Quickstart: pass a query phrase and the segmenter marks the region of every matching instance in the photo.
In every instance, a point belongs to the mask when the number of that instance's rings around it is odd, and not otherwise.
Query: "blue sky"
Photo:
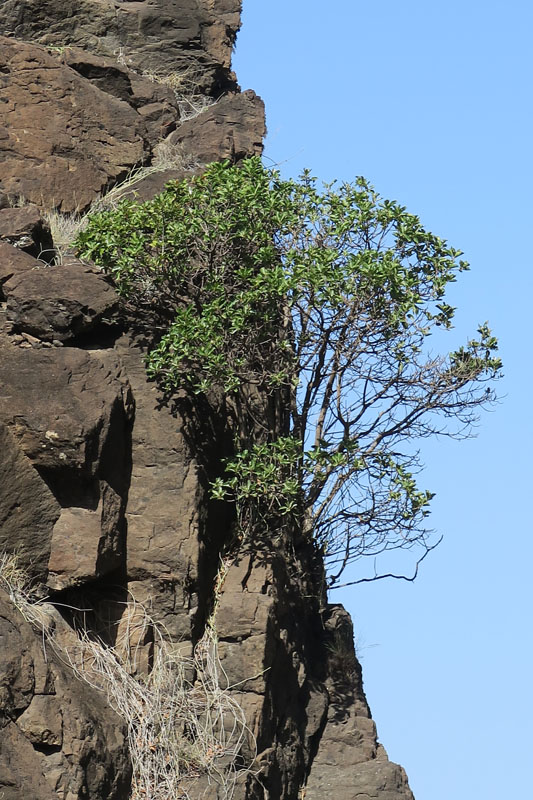
[[[477,324],[488,320],[500,340],[505,377],[499,384],[500,405],[482,417],[476,440],[425,442],[423,452],[426,468],[420,484],[436,492],[430,525],[446,539],[426,561],[416,583],[380,582],[333,592],[331,601],[344,603],[353,616],[367,695],[383,742],[391,758],[406,767],[416,800],[493,800],[528,796],[533,738],[533,649],[531,637],[533,548],[530,511],[532,432],[531,340],[532,250],[529,242],[532,212],[532,56],[533,4],[524,2],[388,0],[372,3],[353,0],[244,0],[243,25],[233,63],[243,88],[254,88],[266,101],[268,134],[265,157],[289,178],[307,166],[323,181],[366,176],[383,196],[400,201],[432,231],[463,250],[472,267],[451,290],[449,301],[458,307],[455,329],[447,345],[451,350],[475,332]]]

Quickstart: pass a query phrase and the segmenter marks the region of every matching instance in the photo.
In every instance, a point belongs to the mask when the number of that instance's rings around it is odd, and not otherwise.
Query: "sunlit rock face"
[[[150,0],[115,2],[111,0],[5,0],[0,9],[0,30],[19,39],[36,41],[47,46],[58,48],[72,45],[83,48],[97,55],[113,57],[137,71],[152,71],[161,75],[178,74],[184,83],[195,84],[201,92],[216,93],[234,88],[235,80],[230,70],[231,53],[240,24],[240,0]]]

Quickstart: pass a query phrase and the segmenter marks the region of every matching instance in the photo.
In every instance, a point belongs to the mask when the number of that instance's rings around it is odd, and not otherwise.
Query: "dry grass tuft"
[[[146,70],[141,74],[151,81],[166,86],[174,92],[180,115],[180,122],[195,118],[207,108],[215,103],[215,99],[207,95],[202,91],[197,71],[190,67],[185,70],[164,74],[153,71]]]
[[[41,600],[37,597],[32,589],[30,577],[20,565],[20,560],[14,555],[5,553],[0,556],[0,586],[8,595],[11,601],[27,621],[42,631],[49,632],[51,619]]]
[[[136,185],[150,175],[169,170],[177,170],[190,171],[198,167],[198,162],[186,152],[181,144],[176,145],[163,141],[154,148],[154,156],[153,163],[149,166],[141,166],[132,168],[125,178],[93,201],[89,209],[84,213],[76,212],[64,214],[55,209],[42,211],[43,217],[49,226],[54,244],[56,263],[62,263],[71,250],[73,243],[80,232],[84,230],[91,216],[100,212],[113,209],[124,195],[134,189]]]
[[[54,246],[55,256],[55,262],[62,263],[78,234],[86,227],[88,220],[88,214],[72,213],[64,214],[55,209],[42,211],[42,215],[50,229]]]
[[[201,779],[212,785],[217,797],[231,800],[237,780],[250,772],[250,768],[241,763],[243,747],[249,748],[253,737],[247,726],[243,710],[235,698],[219,660],[214,618],[210,619],[203,637],[190,656],[186,656],[147,613],[143,607],[133,602],[128,605],[128,626],[120,643],[111,648],[85,630],[78,630],[77,643],[64,647],[54,638],[53,627],[45,627],[46,613],[32,597],[25,574],[10,555],[0,558],[0,581],[19,610],[42,634],[44,639],[75,672],[79,678],[106,695],[110,704],[127,725],[129,746],[133,769],[132,800],[185,800],[196,780]],[[154,663],[148,675],[134,675],[138,656],[128,643],[142,640],[147,629],[154,633]]]
[[[106,647],[85,633],[80,633],[76,649],[66,653],[70,664],[81,679],[106,694],[110,704],[127,725],[130,753],[133,766],[133,782],[131,800],[164,800],[187,797],[187,787],[197,779],[205,776],[218,789],[217,797],[232,798],[236,779],[247,770],[238,765],[241,750],[250,737],[243,711],[230,691],[218,658],[216,635],[210,627],[190,658],[183,655],[162,633],[147,616],[144,624],[153,626],[156,636],[152,669],[146,677],[131,675],[132,660],[123,660],[115,648]]]
[[[180,170],[187,171],[191,171],[197,168],[200,164],[196,158],[186,151],[184,145],[180,143],[174,144],[167,140],[164,140],[154,147],[154,156],[152,162],[152,166],[155,171]]]
[[[8,194],[8,199],[9,207],[14,208],[21,208],[25,207],[29,205],[29,201],[22,195],[12,195]]]

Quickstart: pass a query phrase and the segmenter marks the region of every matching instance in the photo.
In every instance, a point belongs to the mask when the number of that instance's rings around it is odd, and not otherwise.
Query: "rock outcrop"
[[[187,160],[204,164],[219,158],[237,159],[260,152],[265,131],[263,105],[253,92],[227,94],[218,101],[185,86],[182,94],[171,89],[172,82],[164,75],[160,78],[137,72],[110,58],[88,54],[78,48],[51,48],[0,36],[0,105],[2,112],[0,135],[1,184],[3,191],[16,202],[28,202],[44,208],[56,208],[63,212],[82,212],[106,190],[125,178],[134,167],[151,162],[156,148],[172,134],[167,150],[186,153]],[[15,243],[31,222],[29,209],[0,209],[0,239]],[[50,247],[48,241],[40,245],[36,239],[35,255]]]
[[[53,242],[49,228],[43,219],[38,207],[31,205],[18,208],[5,207],[0,209],[0,242],[12,244],[19,249],[45,261],[53,259]],[[8,205],[6,198],[6,206]]]
[[[72,44],[99,55],[113,57],[138,70],[150,71],[159,75],[175,74],[184,85],[192,87],[200,93],[217,95],[236,86],[235,78],[230,69],[231,53],[240,24],[241,0],[141,0],[137,2],[109,0],[4,0],[0,9],[0,30],[22,40],[36,41],[49,47],[61,49]]]
[[[13,554],[32,583],[41,614],[39,626],[24,618],[14,592],[0,592],[0,795],[9,800],[119,799],[130,798],[131,771],[124,720],[111,708],[105,694],[77,677],[65,654],[76,639],[75,626],[109,646],[124,643],[135,651],[134,673],[149,674],[154,661],[154,634],[131,624],[137,608],[144,606],[178,649],[189,656],[208,628],[216,626],[220,674],[230,695],[245,713],[248,732],[239,745],[237,779],[231,790],[236,800],[317,800],[324,797],[413,800],[404,771],[387,760],[365,700],[349,617],[341,607],[326,603],[323,564],[308,543],[281,534],[255,548],[224,556],[232,527],[233,509],[209,499],[208,485],[232,443],[232,417],[221,405],[203,409],[184,397],[164,398],[145,372],[146,335],[96,265],[81,263],[68,251],[57,253],[45,212],[81,213],[135,168],[147,167],[140,181],[121,190],[141,199],[160,191],[166,179],[181,176],[215,159],[237,160],[260,153],[265,130],[262,101],[252,92],[240,92],[230,66],[231,49],[240,23],[240,0],[146,0],[138,2],[95,0],[4,0],[0,7],[0,257],[0,553]],[[198,769],[185,787],[191,798],[227,796]],[[220,774],[229,768],[228,752],[212,752]],[[15,579],[0,574],[5,589]]]
[[[110,708],[101,694],[73,676],[72,672],[53,651],[45,649],[42,640],[11,602],[8,596],[0,589],[0,763],[0,791],[5,800],[17,800],[30,797],[41,800],[56,800],[60,798],[81,798],[118,800],[127,797],[131,781],[131,770],[127,745],[127,732],[121,720]],[[54,624],[51,616],[47,624]]]

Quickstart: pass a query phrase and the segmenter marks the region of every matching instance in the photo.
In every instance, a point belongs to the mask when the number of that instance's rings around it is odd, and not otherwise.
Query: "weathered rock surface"
[[[245,798],[256,800],[264,797],[297,798],[303,788],[327,714],[328,698],[323,682],[322,634],[318,596],[311,597],[308,592],[313,583],[313,565],[304,550],[302,559],[286,557],[282,548],[277,552],[266,552],[247,555],[230,567],[223,585],[216,616],[221,662],[230,683],[238,687],[240,695],[239,699],[256,739],[257,757],[257,779],[249,781]]]
[[[53,800],[71,798],[122,800],[128,795],[131,773],[124,728],[119,718],[108,706],[102,694],[74,678],[54,652],[43,649],[43,638],[36,633],[13,605],[4,591],[0,590],[0,795],[8,800]]]
[[[131,71],[111,59],[83,53],[79,48],[66,48],[59,54],[37,45],[0,37],[0,101],[3,113],[0,131],[0,157],[3,161],[1,181],[3,191],[14,199],[21,198],[44,208],[56,208],[66,213],[83,211],[109,187],[125,178],[132,168],[150,161],[158,143],[166,139],[180,149],[179,166],[229,158],[234,161],[261,152],[265,130],[263,103],[253,92],[230,94],[180,125],[180,103],[169,87]],[[49,232],[39,221],[37,209],[0,209],[0,238],[24,247],[37,256],[51,249]],[[176,157],[168,162],[168,169],[175,168]],[[185,103],[187,114],[197,105]]]
[[[5,281],[16,275],[20,275],[23,271],[35,269],[37,265],[34,257],[8,243],[0,241],[0,299],[5,299],[2,288]]]
[[[163,397],[156,384],[147,378],[143,360],[152,330],[122,311],[110,282],[97,270],[71,258],[54,267],[34,258],[51,243],[36,206],[9,207],[19,195],[42,208],[83,209],[136,165],[157,159],[162,168],[123,190],[135,199],[152,197],[171,178],[180,178],[214,160],[237,160],[260,152],[265,131],[263,102],[252,92],[239,93],[230,66],[231,48],[240,23],[240,0],[3,0],[0,11],[0,106],[3,110],[0,131],[0,552],[15,553],[29,576],[63,611],[43,603],[44,623],[67,648],[74,640],[74,618],[107,641],[135,651],[134,672],[149,672],[154,654],[153,629],[137,624],[140,602],[188,656],[210,620],[217,628],[221,680],[245,712],[249,733],[240,754],[252,771],[237,781],[233,800],[313,800],[334,796],[342,800],[413,800],[402,768],[387,761],[366,702],[349,619],[341,607],[328,606],[323,592],[323,565],[309,544],[284,533],[221,562],[234,523],[232,507],[209,500],[209,482],[232,447],[232,415],[222,407]],[[102,695],[81,682],[23,618],[0,591],[0,795],[9,800],[127,800],[131,775],[123,726]],[[200,776],[186,785],[191,800],[223,798],[215,784]],[[187,96],[203,111],[189,120]]]
[[[155,383],[147,380],[142,349],[127,335],[115,343],[135,398],[135,420],[132,433],[132,472],[128,495],[127,518],[128,531],[127,568],[130,589],[136,600],[156,610],[155,616],[177,641],[190,637],[198,602],[199,563],[201,556],[200,529],[203,523],[206,492],[198,474],[198,465],[184,439],[183,422],[164,405]]]
[[[89,81],[100,90],[129,104],[139,112],[145,124],[149,140],[152,144],[167,136],[175,127],[180,117],[179,104],[175,92],[168,86],[162,83],[154,75],[150,78],[126,68],[114,58],[102,57],[76,47],[66,47],[56,54],[59,62],[70,67]]]
[[[329,699],[326,723],[306,784],[306,800],[320,800],[333,794],[342,798],[367,797],[382,800],[413,800],[404,770],[399,766],[390,762],[382,746],[378,744],[376,730],[363,690],[361,669],[353,650],[353,628],[349,616],[341,606],[331,606],[326,621],[328,640],[327,676],[325,684]]]
[[[73,341],[84,334],[105,330],[105,322],[109,325],[118,307],[118,298],[110,283],[100,271],[86,266],[74,259],[59,266],[47,267],[37,261],[31,270],[14,275],[3,284],[2,289],[7,301],[7,317],[16,332],[25,332],[45,341]]]
[[[121,568],[124,557],[124,510],[129,481],[130,458],[129,435],[133,407],[130,389],[119,362],[111,351],[87,351],[72,347],[43,347],[40,339],[33,337],[33,346],[22,337],[3,335],[0,339],[0,433],[3,446],[0,451],[0,514],[2,551],[19,554],[31,575],[47,581],[50,588],[57,590],[89,581]],[[98,305],[100,293],[99,275],[81,268],[77,272],[70,288],[77,285],[81,305],[91,287],[96,291],[90,308]],[[56,271],[70,275],[68,267],[41,267],[44,274]],[[18,276],[20,280],[38,273],[28,268]],[[48,327],[31,329],[48,336]],[[71,313],[71,321],[76,329],[76,315]],[[111,288],[102,281],[102,293]],[[31,282],[28,278],[27,285],[32,295]],[[38,293],[34,293],[34,300],[38,306]],[[90,330],[89,320],[83,332]]]
[[[228,159],[233,162],[254,155],[260,155],[262,151],[262,141],[266,133],[263,102],[253,91],[249,90],[239,94],[228,95],[209,107],[193,120],[186,121],[167,139],[171,144],[180,145],[186,153],[190,154],[204,164],[219,160]]]
[[[5,0],[0,7],[0,28],[20,39],[33,40],[49,46],[61,48],[72,45],[87,49],[99,55],[113,57],[140,71],[147,70],[161,75],[178,74],[199,93],[218,93],[234,86],[235,81],[230,69],[231,53],[240,21],[241,0],[142,0],[138,2],[98,0]]]
[[[146,127],[140,114],[127,103],[99,89],[72,69],[60,63],[42,47],[0,36],[0,102],[2,110],[2,127],[0,133],[1,178],[4,191],[41,206],[56,207],[64,211],[83,210],[111,182],[126,174],[131,165],[142,162],[150,153]]]
[[[62,497],[68,488],[65,483],[69,474],[71,482],[80,481],[80,495],[84,495],[81,483],[98,475],[119,489],[124,487],[125,476],[120,471],[125,458],[127,417],[124,405],[128,403],[128,387],[116,358],[110,353],[96,356],[87,351],[74,348],[39,349],[35,346],[23,351],[9,341],[0,341],[0,421],[5,423],[32,464],[46,476],[58,496]],[[109,451],[112,442],[114,452]]]
[[[30,205],[18,208],[6,208],[0,209],[0,241],[11,244],[37,258],[42,257],[46,261],[51,261],[53,254],[53,243],[49,227],[45,224],[38,207]]]
[[[61,508],[46,484],[24,454],[5,425],[0,424],[0,553],[18,553],[30,576],[45,581],[46,577],[54,526],[60,515]]]
[[[60,516],[53,528],[48,565],[47,587],[55,591],[86,584],[99,577],[122,568],[125,553],[124,538],[123,498],[104,481],[100,481],[97,489],[98,503],[95,509],[80,507],[67,507],[62,509]]]

